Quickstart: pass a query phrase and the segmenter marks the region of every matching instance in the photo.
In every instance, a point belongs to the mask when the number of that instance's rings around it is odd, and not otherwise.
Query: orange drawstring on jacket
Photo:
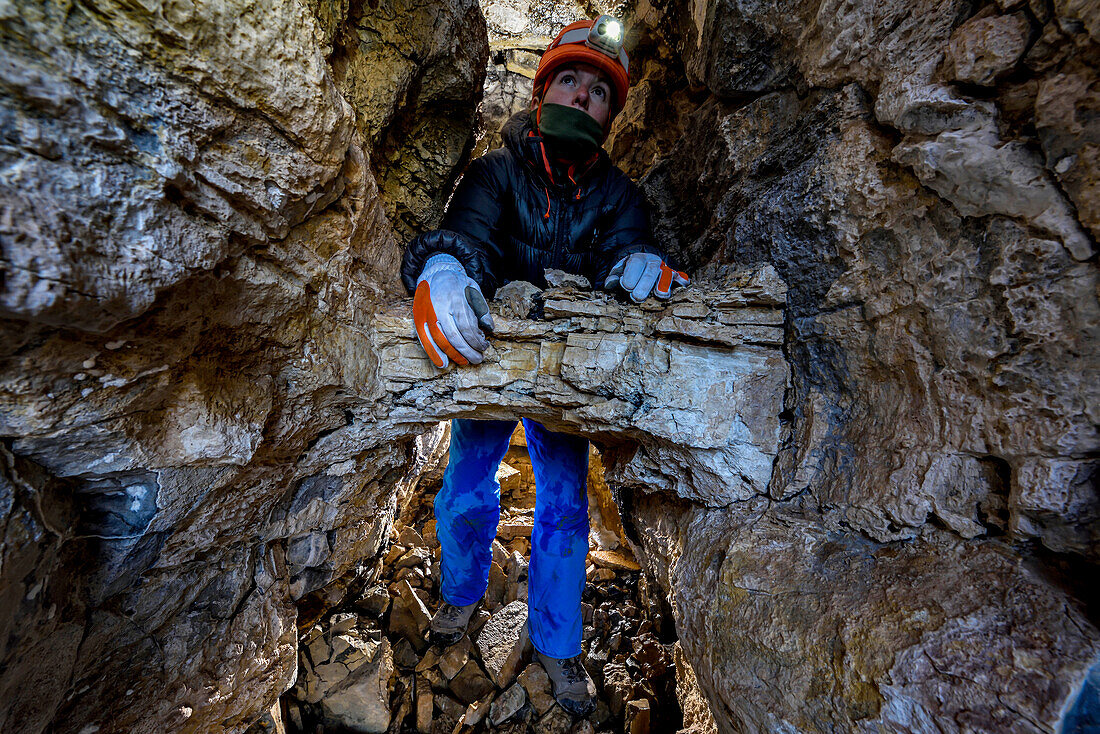
[[[551,166],[546,153],[545,145],[540,141],[539,145],[545,169],[551,182],[554,183],[554,179]],[[550,199],[547,187],[544,186],[544,193],[547,199],[547,209],[543,217],[544,219],[548,220],[550,216]],[[541,104],[539,110],[541,113]]]
[[[579,201],[582,197],[582,189],[574,177],[575,172],[577,167],[577,163],[570,163],[567,170],[567,176],[570,182],[576,187],[575,200]],[[541,140],[539,146],[544,166],[551,183],[556,183],[554,179],[553,170],[546,152],[545,144]],[[550,216],[551,204],[547,187],[544,186],[544,193],[547,199],[547,209],[543,216],[543,218],[548,220]],[[598,153],[591,156],[586,163],[585,172],[598,160]],[[536,136],[535,131],[529,131],[528,134],[531,138]],[[541,115],[541,104],[537,110],[537,115]]]
[[[581,197],[581,193],[580,186],[574,178],[573,174],[575,170],[576,164],[572,162],[569,166],[567,170],[567,175],[570,181],[576,188],[576,192],[575,199],[579,201]]]

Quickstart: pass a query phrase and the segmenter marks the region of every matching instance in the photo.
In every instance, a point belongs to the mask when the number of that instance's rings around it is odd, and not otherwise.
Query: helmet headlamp
[[[623,30],[621,22],[612,15],[601,15],[592,25],[585,43],[589,47],[599,51],[613,58],[618,59],[622,48]]]

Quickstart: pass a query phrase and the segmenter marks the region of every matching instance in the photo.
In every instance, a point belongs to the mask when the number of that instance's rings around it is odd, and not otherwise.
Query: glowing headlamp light
[[[592,25],[585,43],[589,47],[597,50],[613,58],[619,58],[622,46],[623,34],[623,28],[621,22],[611,15],[601,15]]]

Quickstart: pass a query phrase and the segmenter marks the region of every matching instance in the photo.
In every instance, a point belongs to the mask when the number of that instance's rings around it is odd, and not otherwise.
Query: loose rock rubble
[[[287,731],[455,734],[492,730],[517,734],[589,734],[624,731],[633,734],[680,729],[683,718],[676,700],[674,651],[661,610],[623,537],[618,515],[604,517],[614,503],[601,480],[599,457],[594,450],[590,473],[590,552],[584,603],[583,662],[596,683],[600,702],[595,713],[586,720],[575,719],[554,702],[548,675],[535,659],[527,634],[527,574],[535,490],[521,423],[498,474],[502,487],[502,512],[486,596],[472,619],[468,635],[451,647],[430,646],[425,638],[431,616],[438,605],[439,547],[435,537],[429,492],[418,496],[395,525],[378,575],[368,571],[350,583],[343,602],[301,630],[297,685],[283,698]]]

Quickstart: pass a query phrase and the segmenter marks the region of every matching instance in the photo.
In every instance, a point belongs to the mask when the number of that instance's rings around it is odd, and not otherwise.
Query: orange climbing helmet
[[[569,62],[583,62],[598,68],[608,76],[613,90],[615,114],[621,110],[625,104],[629,82],[629,59],[622,46],[624,32],[621,21],[609,15],[602,15],[594,21],[582,20],[567,25],[558,35],[542,55],[534,80],[534,87],[541,96],[556,69]]]

